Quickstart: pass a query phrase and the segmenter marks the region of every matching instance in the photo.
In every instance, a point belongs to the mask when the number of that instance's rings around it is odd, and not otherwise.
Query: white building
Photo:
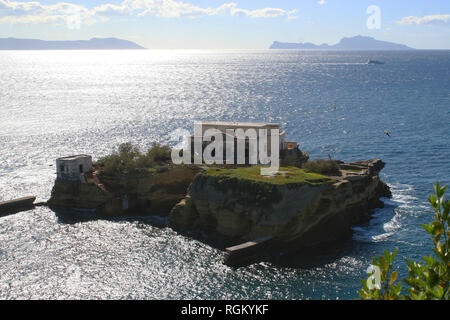
[[[249,129],[254,129],[258,134],[258,129],[267,129],[267,134],[268,136],[267,138],[269,145],[271,140],[270,137],[271,133],[271,129],[277,129],[279,132],[280,146],[280,150],[284,144],[285,138],[285,131],[280,131],[279,128],[280,128],[279,124],[269,123],[235,122],[211,121],[201,121],[202,127],[202,136],[206,130],[211,129],[216,129],[222,132],[226,136],[226,130],[229,129],[235,130],[238,129],[243,129],[245,133],[245,131]],[[250,137],[245,137],[248,139]]]
[[[203,121],[196,124],[197,125],[201,124],[201,136],[200,138],[204,136],[206,131],[210,129],[215,129],[220,131],[223,135],[223,140],[225,144],[227,134],[226,130],[230,129],[234,130],[241,129],[245,132],[249,129],[254,129],[256,133],[259,133],[259,129],[267,129],[267,151],[271,154],[271,129],[278,130],[279,136],[279,150],[293,150],[299,147],[297,142],[286,141],[285,135],[286,137],[285,131],[280,130],[280,125],[276,123],[241,122],[208,121]],[[259,137],[253,138],[250,136],[244,136],[246,152],[246,159],[249,145],[253,142],[257,147],[259,144]],[[191,141],[193,145],[195,138],[200,132],[196,132],[191,137]],[[234,135],[233,138],[236,147],[238,140],[243,139]],[[209,143],[203,143],[204,148]]]
[[[59,179],[85,182],[84,174],[93,171],[92,157],[88,155],[76,155],[72,156],[59,158],[56,160],[57,172],[57,178]]]

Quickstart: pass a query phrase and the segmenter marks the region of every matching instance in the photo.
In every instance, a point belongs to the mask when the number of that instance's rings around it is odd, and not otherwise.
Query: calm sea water
[[[418,225],[431,220],[431,212],[425,198],[432,192],[432,184],[438,179],[447,185],[450,181],[450,51],[373,52],[265,51],[47,51],[0,52],[0,200],[35,194],[41,200],[48,200],[55,176],[54,158],[86,152],[97,158],[108,153],[121,142],[132,141],[145,148],[155,141],[170,143],[169,133],[178,128],[192,129],[194,120],[268,121],[281,123],[289,138],[300,142],[301,149],[310,153],[312,158],[327,158],[327,154],[346,161],[381,157],[387,164],[381,175],[393,190],[393,199],[386,201],[386,207],[375,212],[371,222],[355,227],[355,235],[342,249],[310,266],[299,268],[278,267],[264,262],[235,271],[221,264],[222,253],[199,242],[178,235],[170,229],[154,226],[154,221],[143,218],[68,222],[59,218],[47,207],[0,218],[0,298],[80,298],[155,299],[194,298],[351,299],[356,297],[372,255],[399,248],[396,268],[404,269],[403,257],[418,259],[429,252],[432,243]],[[385,65],[365,65],[368,59],[383,60]],[[389,129],[390,139],[382,132]]]

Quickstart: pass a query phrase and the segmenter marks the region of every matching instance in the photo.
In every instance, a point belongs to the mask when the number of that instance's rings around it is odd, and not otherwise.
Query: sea
[[[276,265],[266,261],[234,270],[222,264],[223,252],[177,233],[166,226],[167,217],[131,217],[106,220],[91,218],[77,219],[78,212],[69,212],[73,220],[44,207],[0,218],[0,299],[356,299],[373,256],[398,249],[395,266],[402,278],[407,276],[405,258],[418,260],[431,253],[432,241],[419,224],[431,222],[433,214],[427,198],[433,191],[433,183],[450,184],[450,51],[378,51],[218,50],[119,50],[103,51],[0,51],[0,201],[36,194],[38,201],[48,201],[55,178],[55,158],[82,153],[97,159],[114,151],[121,142],[132,142],[144,150],[154,142],[176,145],[173,133],[180,129],[193,130],[194,121],[207,120],[276,122],[285,130],[288,139],[299,142],[301,150],[308,152],[312,159],[329,158],[351,161],[379,158],[387,163],[380,176],[391,188],[394,197],[384,200],[385,207],[374,211],[371,221],[354,227],[352,238],[307,264]],[[379,65],[366,63],[369,59],[385,62]]]

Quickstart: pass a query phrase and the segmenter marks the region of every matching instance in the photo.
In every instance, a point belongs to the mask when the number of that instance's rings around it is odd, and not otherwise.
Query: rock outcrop
[[[87,183],[68,181],[57,179],[48,202],[49,207],[60,208],[94,209],[98,212],[110,215],[136,214],[143,215],[167,215],[175,204],[185,197],[186,191],[200,169],[195,167],[183,166],[167,166],[154,171],[144,171],[120,175],[99,175],[101,185],[91,181]]]
[[[379,199],[382,196],[389,197],[390,193],[388,186],[380,180],[378,173],[385,165],[380,159],[371,160],[346,163],[341,163],[339,175],[329,177],[321,183],[297,182],[277,184],[266,178],[267,181],[258,181],[242,178],[211,175],[206,172],[198,174],[190,186],[186,197],[171,210],[169,218],[169,226],[180,232],[191,232],[200,234],[220,248],[264,237],[273,237],[273,248],[284,252],[299,250],[349,237],[353,225],[370,218],[370,209],[384,205]]]

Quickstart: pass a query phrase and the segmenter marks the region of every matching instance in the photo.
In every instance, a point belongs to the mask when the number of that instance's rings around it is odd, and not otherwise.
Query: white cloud
[[[237,8],[236,4],[231,4],[234,5],[229,7],[230,13],[232,16],[239,15],[244,15],[253,18],[271,18],[281,16],[286,16],[290,19],[295,18],[293,15],[298,11],[296,9],[289,11],[283,10],[285,9],[275,8],[268,8],[252,10],[248,10]]]
[[[36,1],[26,2],[19,2],[4,0],[0,0],[0,23],[61,23],[66,22],[73,18],[74,15],[78,15],[85,24],[91,24],[95,22],[91,12],[85,7],[75,4],[62,2],[50,5],[44,5]]]
[[[93,9],[93,13],[102,15],[106,16],[121,15],[126,15],[130,14],[130,11],[128,7],[122,3],[121,5],[117,5],[111,4],[107,3],[109,4],[103,4],[98,6]]]
[[[228,14],[232,16],[236,16],[241,15],[253,18],[270,18],[283,16],[290,17],[296,12],[296,9],[289,11],[279,8],[268,8],[249,10],[238,7],[236,3],[226,3],[214,8],[209,7],[205,8],[196,6],[186,2],[171,0],[124,0],[121,5],[116,8],[118,13],[126,12],[140,16],[152,15],[160,17],[168,18],[185,17],[194,18],[202,16],[211,16],[221,14]],[[99,9],[99,7],[92,9],[97,13],[102,14]],[[112,9],[112,5],[104,5]]]
[[[429,15],[421,17],[414,16],[410,16],[404,17],[397,23],[401,24],[416,24],[420,25],[427,24],[442,23],[446,23],[450,22],[450,14],[438,14],[434,15]]]
[[[320,0],[317,2],[321,5],[323,5],[327,3],[327,1],[325,0]]]
[[[77,4],[62,2],[50,5],[46,5],[36,1],[21,2],[17,1],[0,0],[0,23],[63,23],[73,18],[74,14],[78,16],[82,24],[92,24],[99,21],[103,21],[112,16],[154,16],[166,18],[176,18],[180,17],[195,18],[206,16],[220,15],[241,16],[252,18],[264,18],[285,17],[290,20],[298,18],[293,14],[297,13],[295,9],[290,11],[280,8],[266,8],[251,10],[241,8],[235,3],[225,3],[217,7],[200,7],[186,2],[174,0],[124,0],[119,4],[114,4],[108,3],[99,5],[91,9],[85,7]]]

